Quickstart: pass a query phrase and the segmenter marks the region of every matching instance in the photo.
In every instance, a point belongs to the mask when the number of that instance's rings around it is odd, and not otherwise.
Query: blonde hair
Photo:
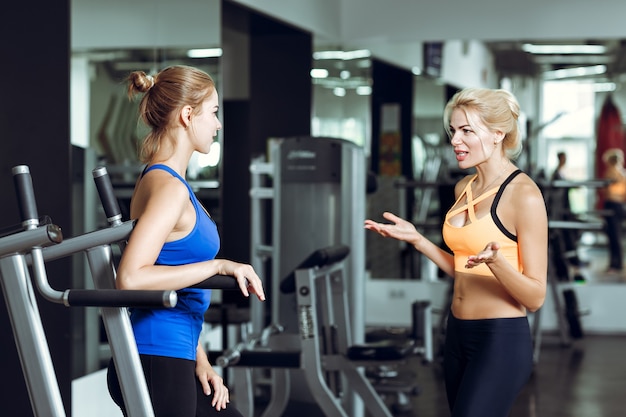
[[[472,88],[467,88],[456,93],[445,106],[443,120],[445,129],[449,137],[452,138],[452,133],[450,129],[450,120],[453,110],[458,109],[463,111],[472,129],[478,131],[478,123],[483,124],[491,132],[499,131],[505,134],[502,144],[503,150],[508,158],[514,160],[519,156],[522,150],[522,140],[518,121],[520,114],[520,107],[518,101],[512,93],[502,89]]]
[[[144,163],[149,162],[161,147],[162,141],[166,139],[168,130],[177,122],[175,114],[186,105],[192,106],[194,114],[200,111],[202,102],[212,95],[216,89],[213,79],[205,72],[193,67],[181,65],[173,65],[165,68],[155,75],[148,75],[142,71],[136,71],[129,74],[127,92],[129,99],[133,99],[139,94],[144,94],[139,105],[139,117],[151,130],[143,139],[139,153],[139,159]]]
[[[624,161],[624,151],[618,148],[610,148],[605,151],[602,156],[602,160],[606,163],[611,165],[615,165],[619,163]]]

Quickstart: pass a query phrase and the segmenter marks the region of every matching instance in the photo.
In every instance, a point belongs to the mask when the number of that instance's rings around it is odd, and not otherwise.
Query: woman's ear
[[[190,125],[191,121],[191,117],[193,110],[193,108],[189,105],[184,105],[180,111],[179,119],[183,127],[186,128]]]
[[[505,135],[503,132],[499,131],[495,131],[494,134],[494,142],[495,144],[500,143],[504,140]]]

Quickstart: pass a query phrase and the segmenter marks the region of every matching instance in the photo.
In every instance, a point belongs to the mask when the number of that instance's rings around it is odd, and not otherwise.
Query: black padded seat
[[[345,245],[337,245],[316,250],[303,261],[289,274],[281,280],[280,289],[281,293],[289,294],[295,292],[295,271],[301,269],[308,269],[314,267],[322,267],[334,263],[339,262],[348,256],[350,252],[350,248]]]

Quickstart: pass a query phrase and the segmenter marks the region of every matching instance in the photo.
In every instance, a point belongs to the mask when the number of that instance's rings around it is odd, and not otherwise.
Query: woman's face
[[[197,151],[203,153],[208,153],[218,131],[222,129],[222,124],[218,118],[217,113],[219,109],[219,100],[217,92],[215,92],[203,102],[200,111],[193,116],[191,120],[191,127],[194,134],[194,143]]]
[[[475,131],[470,124],[464,111],[460,109],[454,109],[451,115],[450,120],[451,145],[453,146],[459,168],[464,169],[472,167],[484,162],[491,157],[496,148],[495,139],[496,135],[488,131],[486,127],[478,121],[474,123]]]

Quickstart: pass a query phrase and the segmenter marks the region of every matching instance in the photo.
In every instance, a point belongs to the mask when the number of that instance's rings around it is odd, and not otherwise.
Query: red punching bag
[[[604,174],[604,164],[602,160],[602,156],[607,149],[614,148],[624,149],[625,145],[624,139],[624,135],[621,118],[619,110],[614,103],[611,95],[608,95],[606,98],[601,110],[598,121],[597,130],[596,163],[596,175],[601,178]]]
[[[597,178],[604,178],[605,164],[602,158],[605,151],[612,148],[617,148],[625,150],[625,140],[620,113],[613,100],[612,96],[609,94],[606,98],[600,113],[597,126],[597,137],[595,159],[595,173]],[[601,193],[598,193],[598,203],[597,207],[602,207],[603,201]]]

